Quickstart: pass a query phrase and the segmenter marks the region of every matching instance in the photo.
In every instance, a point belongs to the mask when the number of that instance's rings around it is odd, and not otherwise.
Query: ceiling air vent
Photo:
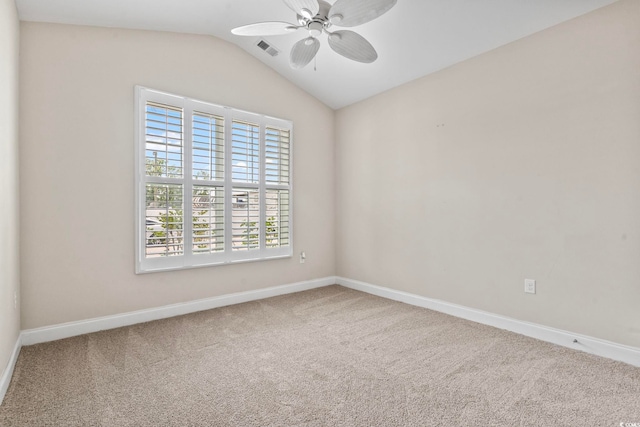
[[[260,40],[257,44],[258,47],[263,50],[270,55],[274,57],[278,55],[279,51],[279,50],[272,46],[264,40]]]

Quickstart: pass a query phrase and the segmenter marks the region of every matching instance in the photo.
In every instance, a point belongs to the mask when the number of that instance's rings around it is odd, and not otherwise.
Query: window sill
[[[163,272],[176,271],[212,267],[247,263],[292,258],[293,254],[288,254],[286,255],[278,255],[267,257],[233,260],[212,263],[188,265],[151,268],[142,269],[139,263],[136,267],[136,275]]]

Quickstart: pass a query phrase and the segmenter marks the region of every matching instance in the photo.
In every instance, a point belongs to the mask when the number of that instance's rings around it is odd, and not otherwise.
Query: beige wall
[[[19,295],[18,194],[18,109],[19,23],[14,0],[0,0],[0,378],[7,365],[20,331],[20,320],[19,308],[14,307],[14,295]]]
[[[21,158],[20,162],[23,329],[38,327],[318,278],[334,275],[334,112],[234,45],[212,37],[50,24],[21,23]],[[136,84],[294,121],[294,258],[143,275],[134,275],[134,177],[133,148],[134,88]],[[306,264],[299,264],[297,254],[304,249],[307,255]]]
[[[640,0],[624,0],[336,112],[336,151],[337,213],[336,238],[338,275],[625,344],[640,347],[640,89]],[[530,296],[523,292],[524,278],[537,279],[538,293]]]

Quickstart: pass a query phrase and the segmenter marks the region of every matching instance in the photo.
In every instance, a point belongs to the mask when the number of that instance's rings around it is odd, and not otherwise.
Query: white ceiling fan
[[[337,0],[333,6],[323,0],[283,0],[286,5],[297,14],[298,25],[285,22],[262,22],[234,28],[231,32],[236,35],[247,36],[265,36],[289,34],[304,28],[310,35],[294,44],[290,54],[290,63],[293,68],[299,69],[307,65],[316,55],[320,47],[319,36],[323,33],[328,34],[328,42],[331,48],[340,55],[352,60],[365,63],[370,63],[376,60],[378,56],[376,51],[366,39],[355,32],[346,30],[330,31],[332,26],[347,27],[352,27],[366,23],[378,17],[386,12],[396,4],[397,0]]]

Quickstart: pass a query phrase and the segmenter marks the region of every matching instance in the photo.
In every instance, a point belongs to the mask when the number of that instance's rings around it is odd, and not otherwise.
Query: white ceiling
[[[609,4],[618,0],[399,0],[394,8],[374,21],[352,28],[370,41],[378,52],[379,59],[371,64],[361,64],[340,56],[329,48],[325,35],[320,37],[322,45],[317,57],[317,72],[312,63],[302,70],[292,70],[288,63],[288,54],[293,44],[305,36],[303,29],[291,35],[266,37],[267,41],[282,52],[273,58],[255,46],[259,38],[234,36],[229,32],[232,28],[250,23],[275,20],[295,23],[295,14],[279,0],[15,0],[21,20],[166,31],[212,35],[236,44],[335,110],[394,87]]]

